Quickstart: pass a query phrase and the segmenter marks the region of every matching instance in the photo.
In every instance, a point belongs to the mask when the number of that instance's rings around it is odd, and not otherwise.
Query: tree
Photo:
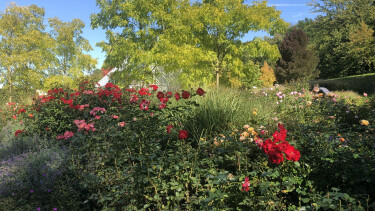
[[[44,15],[44,9],[40,8],[35,5],[25,6],[18,6],[14,4],[10,4],[5,10],[6,11],[0,13],[0,35],[1,39],[0,44],[0,82],[4,84],[9,90],[9,101],[12,102],[13,89],[15,85],[19,88],[27,89],[36,89],[41,87],[42,81],[44,74],[43,70],[47,68],[50,64],[50,50],[53,45],[53,41],[48,34],[44,32],[45,25],[43,25]]]
[[[375,70],[374,66],[375,64],[375,39],[374,30],[368,26],[363,20],[360,24],[360,27],[355,30],[349,34],[349,39],[351,40],[347,44],[349,50],[347,54],[351,54],[352,56],[358,63],[362,68],[361,72],[364,73],[369,69],[371,70]]]
[[[266,5],[266,2],[254,2],[248,5],[241,0],[206,0],[202,1],[178,0],[163,1],[147,0],[132,1],[128,0],[96,0],[101,9],[100,13],[92,15],[92,26],[107,29],[108,43],[102,42],[100,45],[107,54],[108,62],[114,64],[111,66],[120,66],[126,59],[127,65],[121,74],[137,76],[141,80],[152,80],[157,70],[169,72],[180,71],[184,82],[192,84],[197,81],[202,80],[209,84],[216,76],[216,85],[219,86],[219,78],[223,77],[223,82],[229,85],[243,86],[241,78],[245,77],[246,73],[251,73],[254,68],[250,63],[246,64],[242,61],[243,44],[240,39],[250,31],[265,30],[271,34],[283,31],[287,25],[280,17],[280,12]],[[114,30],[118,31],[122,29],[121,33],[115,33]]]
[[[88,54],[83,53],[93,50],[87,39],[83,38],[81,35],[83,31],[82,31],[85,25],[80,19],[74,19],[70,22],[64,22],[59,19],[55,17],[49,19],[49,24],[52,29],[51,34],[54,39],[56,44],[54,49],[55,61],[54,69],[51,71],[48,79],[46,79],[46,85],[54,83],[59,83],[67,82],[66,86],[67,85],[76,83],[73,81],[84,75],[84,71],[91,72],[95,68],[97,61]],[[63,80],[57,78],[62,77],[65,79]]]
[[[266,63],[268,62],[264,62],[264,64],[262,68],[261,69],[261,73],[260,80],[262,81],[262,85],[265,87],[269,87],[273,85],[273,84],[276,80],[275,74],[273,69]]]
[[[304,29],[308,35],[320,60],[318,67],[321,71],[320,78],[329,78],[373,72],[375,71],[374,61],[371,56],[374,42],[374,34],[370,36],[370,31],[375,29],[375,5],[373,0],[322,0],[321,2],[313,1],[311,5],[319,14],[315,20],[307,19],[298,23],[298,27]],[[365,42],[358,43],[358,36],[367,36]]]
[[[232,84],[236,81],[239,85],[243,85],[239,79],[243,77],[246,71],[246,67],[239,58],[238,52],[243,44],[240,40],[245,34],[251,31],[265,30],[272,35],[280,31],[284,30],[287,25],[280,18],[280,12],[275,10],[275,8],[267,6],[265,1],[261,2],[254,2],[249,5],[244,4],[244,1],[238,0],[208,0],[203,2],[201,7],[203,22],[205,25],[204,32],[201,41],[202,46],[208,49],[215,57],[213,61],[213,67],[215,71],[217,88],[219,85],[219,78],[221,74]]]
[[[165,1],[158,4],[156,0],[140,0],[134,1],[124,0],[126,1],[116,0],[111,1],[105,0],[97,0],[97,4],[102,10],[97,14],[93,14],[91,18],[92,22],[91,24],[93,28],[101,27],[107,30],[108,43],[102,42],[98,45],[107,53],[107,57],[105,63],[108,67],[117,67],[124,70],[114,75],[124,78],[131,78],[126,81],[134,79],[148,81],[152,81],[152,63],[150,53],[152,49],[155,45],[159,36],[168,27],[169,22],[173,21],[173,12],[177,7],[176,1]],[[121,33],[114,32],[122,30]]]
[[[276,76],[279,82],[288,82],[293,80],[310,79],[318,76],[319,72],[317,68],[318,59],[311,50],[307,49],[308,40],[307,36],[302,30],[298,29],[290,32],[285,36],[279,48],[281,58],[277,61]]]

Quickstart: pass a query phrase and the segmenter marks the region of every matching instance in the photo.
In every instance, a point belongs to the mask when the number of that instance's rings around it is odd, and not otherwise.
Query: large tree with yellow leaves
[[[0,81],[9,91],[9,101],[12,102],[13,88],[15,85],[19,88],[26,89],[36,89],[42,87],[42,81],[44,74],[43,70],[50,65],[51,60],[51,48],[54,44],[53,40],[48,34],[43,31],[45,27],[43,23],[44,17],[44,9],[40,8],[35,5],[25,6],[18,6],[14,4],[10,4],[4,12],[0,12]]]
[[[266,1],[246,4],[243,0],[205,0],[201,1],[179,0],[160,1],[156,0],[97,0],[97,5],[101,8],[100,12],[92,16],[92,26],[107,29],[108,41],[99,44],[107,54],[107,63],[111,66],[122,66],[124,70],[117,73],[119,77],[125,78],[131,76],[138,80],[151,81],[160,70],[168,72],[175,71],[180,72],[180,80],[187,85],[195,85],[212,83],[216,80],[216,86],[219,87],[219,80],[231,86],[243,86],[245,81],[243,78],[252,76],[246,73],[253,70],[255,66],[244,62],[242,58],[244,50],[244,45],[241,39],[247,32],[263,30],[271,34],[281,32],[288,26],[280,17],[280,12],[273,7],[267,6]]]

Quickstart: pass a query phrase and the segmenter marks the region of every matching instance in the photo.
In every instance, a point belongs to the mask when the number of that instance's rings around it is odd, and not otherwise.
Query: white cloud
[[[292,16],[294,18],[298,18],[306,16],[306,14],[304,13],[300,13],[302,12],[299,13]]]

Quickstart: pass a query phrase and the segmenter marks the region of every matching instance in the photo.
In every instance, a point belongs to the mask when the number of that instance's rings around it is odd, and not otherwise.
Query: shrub
[[[264,64],[261,70],[262,75],[260,77],[261,82],[262,80],[262,85],[265,87],[269,87],[273,85],[273,84],[276,80],[275,74],[273,69],[266,63],[268,62],[264,62]]]
[[[374,109],[374,101],[360,105],[351,105],[349,110],[354,113],[347,117],[344,112],[350,106],[335,96],[325,98],[313,95],[304,89],[303,84],[274,87],[250,93],[222,89],[218,92],[205,93],[202,89],[174,93],[158,91],[156,85],[138,90],[120,88],[110,83],[104,88],[94,89],[92,84],[84,83],[79,90],[53,89],[48,95],[36,100],[34,105],[20,109],[16,112],[17,120],[23,120],[24,124],[12,130],[23,130],[13,142],[17,146],[34,136],[43,137],[37,146],[52,146],[35,148],[31,145],[23,145],[32,152],[14,150],[20,157],[36,152],[34,158],[21,159],[41,169],[48,159],[54,156],[52,148],[67,153],[64,165],[65,173],[53,184],[64,199],[57,200],[56,195],[46,196],[45,207],[69,204],[76,209],[99,210],[124,210],[207,209],[272,210],[355,209],[372,208],[374,189],[363,190],[366,185],[373,185],[374,179],[371,170],[375,156],[373,152],[374,132],[373,124],[375,117],[370,111]],[[17,207],[16,200],[32,206],[23,209],[33,209],[41,201],[28,194],[2,197],[0,203]],[[76,201],[69,198],[69,193],[77,197]],[[285,123],[277,129],[276,125],[279,121]],[[355,116],[369,120],[360,122]],[[16,149],[10,144],[5,150]]]
[[[67,149],[53,146],[48,142],[35,137],[12,138],[10,144],[1,146],[0,181],[0,207],[6,207],[10,209],[24,209],[33,210],[38,207],[51,209],[55,207],[62,209],[81,208],[81,200],[79,200],[81,194],[78,190],[77,182],[74,178],[69,178],[68,160],[69,157]]]
[[[302,30],[298,29],[292,31],[285,36],[282,42],[279,47],[281,58],[277,62],[277,66],[275,71],[278,82],[282,83],[287,82],[294,80],[306,80],[314,78],[318,76],[319,72],[316,68],[319,60],[310,49],[309,51],[307,47],[308,42],[308,38],[306,34]]]

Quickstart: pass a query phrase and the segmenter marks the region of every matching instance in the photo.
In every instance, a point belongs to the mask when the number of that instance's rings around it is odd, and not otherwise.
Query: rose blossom
[[[170,133],[171,133],[171,129],[174,127],[172,125],[168,125],[166,128],[167,132]]]
[[[282,162],[283,162],[283,153],[277,150],[273,150],[271,151],[270,151],[268,155],[269,155],[269,161],[273,163],[278,164]]]
[[[175,96],[174,94],[176,101],[180,100],[180,96],[179,93],[175,93]]]
[[[244,189],[247,193],[249,191],[250,181],[249,183],[249,178],[247,177],[245,177],[245,182],[243,182],[241,191],[244,191]]]
[[[179,133],[179,139],[184,140],[186,140],[188,137],[188,132],[185,130],[180,130]]]
[[[286,159],[294,161],[294,162],[299,160],[300,158],[300,152],[292,146],[290,146],[286,148],[284,152],[285,153]]]
[[[198,88],[196,92],[199,96],[201,96],[205,94],[206,93],[202,88]]]
[[[182,94],[182,98],[187,99],[190,97],[190,93],[188,91],[184,91]]]

